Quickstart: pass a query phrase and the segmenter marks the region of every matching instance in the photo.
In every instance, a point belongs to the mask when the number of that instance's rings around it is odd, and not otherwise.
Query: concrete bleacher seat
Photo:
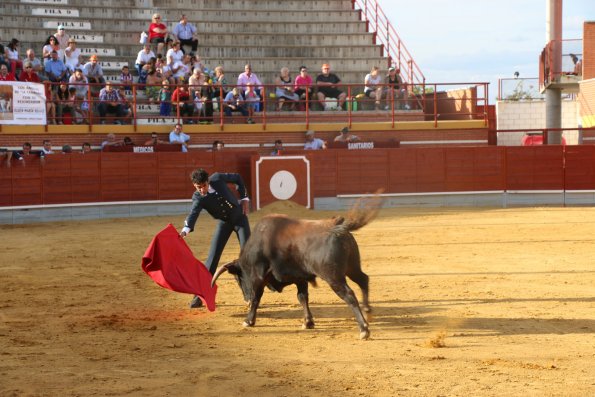
[[[106,0],[99,2],[95,0],[5,0],[0,3],[0,22],[2,37],[6,40],[15,37],[21,41],[21,56],[30,47],[39,55],[48,35],[54,33],[59,24],[65,25],[68,33],[76,39],[84,57],[96,52],[109,80],[116,80],[122,65],[132,66],[141,47],[138,41],[140,32],[147,29],[153,12],[159,12],[171,32],[183,12],[198,29],[199,45],[198,53],[211,69],[218,65],[224,65],[230,83],[242,72],[246,61],[252,63],[253,69],[265,84],[272,84],[281,67],[288,66],[294,77],[300,65],[307,64],[313,77],[320,72],[320,64],[330,62],[333,70],[347,84],[363,82],[363,78],[373,66],[386,67],[388,63],[380,46],[373,44],[373,34],[366,31],[366,23],[359,20],[359,12],[353,10],[351,0],[311,0],[291,1],[265,0],[254,1],[242,0],[180,0],[173,2],[166,0]]]

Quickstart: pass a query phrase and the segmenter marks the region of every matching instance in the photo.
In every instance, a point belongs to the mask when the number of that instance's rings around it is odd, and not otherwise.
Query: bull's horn
[[[222,273],[226,272],[231,265],[233,265],[234,262],[229,262],[224,265],[218,268],[216,272],[213,276],[211,283],[211,287],[215,286],[215,282]]]

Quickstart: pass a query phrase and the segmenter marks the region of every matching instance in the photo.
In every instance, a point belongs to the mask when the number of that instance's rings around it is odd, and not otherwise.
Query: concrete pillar
[[[563,0],[546,0],[547,4],[546,11],[546,39],[548,43],[553,46],[551,54],[553,58],[551,63],[554,74],[554,81],[558,80],[560,76],[562,61],[562,6]],[[546,128],[551,129],[557,129],[561,128],[561,89],[549,88],[546,91]],[[561,144],[561,139],[562,133],[559,131],[548,131],[548,144]]]

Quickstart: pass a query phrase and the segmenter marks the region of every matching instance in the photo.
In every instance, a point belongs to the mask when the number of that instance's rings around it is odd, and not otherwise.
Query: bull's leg
[[[336,283],[330,285],[334,292],[350,306],[355,315],[357,323],[358,323],[360,332],[360,339],[367,339],[370,333],[368,329],[368,324],[364,317],[359,305],[358,301],[353,291],[347,284],[344,278],[341,283]]]
[[[303,307],[304,313],[304,321],[302,327],[305,329],[310,329],[314,328],[314,324],[313,317],[310,311],[308,299],[308,282],[297,282],[296,285],[298,290],[297,295],[298,300]]]
[[[255,325],[256,313],[262,296],[264,291],[264,284],[260,284],[254,287],[254,293],[251,299],[250,304],[250,309],[246,318],[243,324],[244,327],[251,327]]]
[[[369,304],[369,277],[359,269],[355,274],[349,274],[348,277],[356,283],[360,288],[362,292],[362,308],[366,313],[371,311]]]

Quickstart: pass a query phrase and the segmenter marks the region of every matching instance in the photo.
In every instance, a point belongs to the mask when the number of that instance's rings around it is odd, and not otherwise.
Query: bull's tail
[[[377,215],[382,205],[383,199],[380,195],[383,191],[379,189],[374,195],[362,197],[356,201],[349,211],[344,221],[336,224],[332,229],[332,232],[340,234],[357,230],[363,227],[373,220]]]

